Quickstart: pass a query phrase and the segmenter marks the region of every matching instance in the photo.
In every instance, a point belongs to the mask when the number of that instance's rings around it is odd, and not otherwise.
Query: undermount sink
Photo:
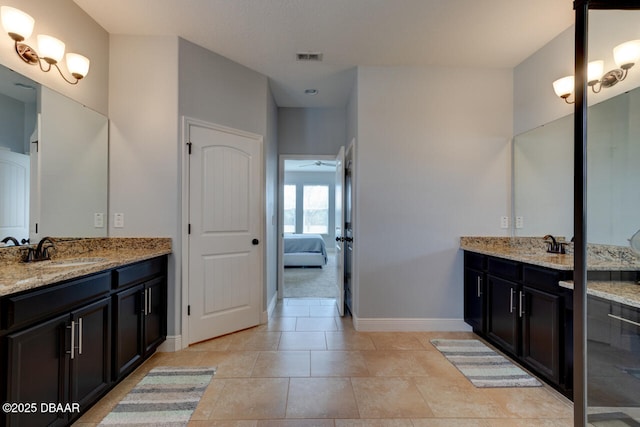
[[[45,266],[48,267],[53,267],[62,268],[67,267],[88,265],[106,261],[106,258],[100,258],[94,257],[92,258],[79,258],[67,259],[52,261]]]

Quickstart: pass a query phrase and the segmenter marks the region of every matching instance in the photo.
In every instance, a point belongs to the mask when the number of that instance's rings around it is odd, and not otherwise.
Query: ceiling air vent
[[[305,52],[303,53],[297,53],[296,56],[297,60],[300,61],[314,62],[318,62],[322,61],[323,55],[322,53],[316,52]]]

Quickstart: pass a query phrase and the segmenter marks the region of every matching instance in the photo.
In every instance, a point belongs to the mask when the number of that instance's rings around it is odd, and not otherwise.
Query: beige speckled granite
[[[21,262],[22,254],[25,250],[26,246],[15,248],[11,247],[0,249],[0,296],[6,295],[74,278],[171,253],[171,238],[91,238],[89,239],[64,239],[56,240],[56,248],[52,256],[53,260],[27,263]],[[64,261],[93,261],[87,264],[63,266]]]
[[[608,300],[615,301],[620,303],[638,308],[640,308],[640,286],[638,283],[629,281],[587,281],[587,294],[599,297]],[[573,290],[574,286],[573,281],[561,281],[559,286]]]
[[[541,237],[461,237],[460,248],[465,250],[545,267],[561,270],[573,270],[573,244],[567,245],[567,254],[553,254],[546,252],[546,244]],[[633,271],[640,270],[640,258],[629,248],[617,246],[589,244],[587,248],[588,256],[588,269],[592,271]],[[559,242],[565,239],[559,237]]]

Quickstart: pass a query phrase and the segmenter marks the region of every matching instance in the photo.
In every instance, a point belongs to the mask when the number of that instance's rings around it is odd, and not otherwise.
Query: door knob
[[[339,236],[335,238],[336,242],[344,242],[344,238]]]
[[[252,240],[252,244],[254,245],[258,245],[259,244],[259,240],[255,238]]]

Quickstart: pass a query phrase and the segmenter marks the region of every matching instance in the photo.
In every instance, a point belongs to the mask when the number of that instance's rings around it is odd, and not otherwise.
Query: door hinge
[[[189,317],[191,313],[191,309],[190,305],[188,305],[187,310],[187,314]]]
[[[188,234],[191,234],[191,225],[189,222],[188,227]]]
[[[192,154],[192,143],[190,142],[187,143],[188,149],[188,153],[189,155]]]

